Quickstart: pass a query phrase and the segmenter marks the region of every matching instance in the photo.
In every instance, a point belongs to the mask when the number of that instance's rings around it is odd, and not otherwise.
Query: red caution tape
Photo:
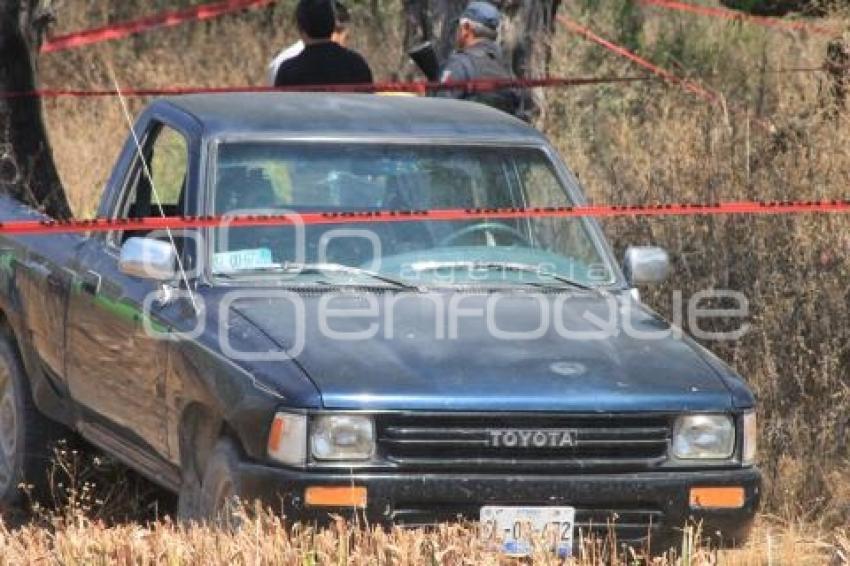
[[[484,92],[509,88],[552,88],[652,81],[667,78],[648,76],[612,76],[608,77],[553,77],[537,79],[488,79],[468,81],[449,81],[442,83],[421,81],[403,82],[387,82],[363,84],[314,85],[279,87],[247,86],[209,87],[159,87],[123,89],[119,92],[113,89],[40,89],[28,91],[0,91],[0,99],[32,97],[53,98],[98,98],[118,96],[135,97],[175,96],[197,94],[288,92],[361,93],[400,93],[423,94],[448,90],[464,90],[470,92]],[[774,74],[780,74],[847,71],[850,67],[825,64],[817,67],[766,68],[753,71]]]
[[[121,89],[120,96],[174,96],[207,93],[251,93],[276,92],[402,93],[425,94],[431,92],[451,90],[462,90],[470,92],[484,92],[509,88],[564,87],[602,84],[647,81],[656,78],[645,76],[623,76],[619,77],[589,77],[525,79],[510,80],[506,79],[485,79],[469,81],[449,81],[442,83],[421,81],[405,82],[389,82],[362,84],[310,85],[282,87],[237,86],[231,87],[180,87]],[[0,92],[0,98],[42,97],[46,98],[69,97],[85,98],[118,96],[119,92],[113,89],[91,90],[49,89],[14,92]]]
[[[26,220],[0,222],[0,234],[38,234],[100,232],[119,230],[152,230],[227,227],[241,227],[381,223],[402,222],[542,218],[672,216],[745,215],[768,215],[818,213],[850,213],[850,200],[829,200],[825,201],[743,201],[708,204],[690,203],[643,205],[592,205],[569,207],[467,209],[413,210],[397,211],[356,210],[335,212],[233,216],[173,217],[156,217],[114,220],[105,219],[75,220]]]
[[[664,69],[657,66],[645,59],[623,47],[601,37],[588,28],[564,16],[558,16],[559,21],[568,29],[635,63],[672,84],[679,85],[686,91],[712,103],[718,103],[719,96],[694,82],[684,79]]]
[[[41,53],[49,53],[127,37],[154,29],[179,25],[187,22],[211,19],[233,12],[262,7],[272,4],[276,0],[226,0],[220,2],[201,5],[184,9],[164,12],[152,16],[55,37],[48,40],[41,48]]]
[[[837,32],[828,27],[801,21],[791,21],[778,18],[752,15],[720,7],[698,5],[672,0],[640,0],[641,4],[672,10],[688,12],[700,15],[750,23],[763,26],[798,31],[805,30],[820,34],[830,35]]]

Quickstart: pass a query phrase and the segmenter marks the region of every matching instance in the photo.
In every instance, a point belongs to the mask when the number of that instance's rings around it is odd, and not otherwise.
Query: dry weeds
[[[239,529],[179,524],[166,520],[147,524],[131,523],[109,527],[78,514],[55,520],[51,525],[30,525],[13,531],[0,524],[0,564],[165,564],[169,565],[292,564],[416,565],[429,564],[506,564],[529,563],[499,556],[482,541],[473,525],[442,525],[430,530],[395,528],[391,530],[353,526],[343,521],[321,530],[289,523],[273,513],[245,513]],[[619,548],[610,541],[585,541],[582,557],[567,560],[559,559],[540,547],[530,561],[536,564],[559,564],[624,566],[633,564],[713,566],[719,564],[731,566],[846,564],[850,551],[850,531],[812,532],[793,526],[777,526],[764,521],[755,531],[749,544],[741,550],[711,550],[683,538],[682,546],[647,560],[641,551]]]

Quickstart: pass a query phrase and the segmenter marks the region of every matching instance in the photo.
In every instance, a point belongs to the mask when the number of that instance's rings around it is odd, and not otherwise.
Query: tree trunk
[[[53,217],[62,219],[71,218],[71,211],[54,163],[42,115],[41,99],[31,96],[0,97],[0,192],[11,195]],[[49,20],[49,0],[0,0],[0,92],[26,92],[35,90],[37,85],[35,63],[42,35]]]
[[[563,0],[501,0],[501,7],[505,16],[502,32],[502,46],[515,74],[520,77],[539,78],[548,76],[551,57],[551,41],[555,32],[556,14]]]

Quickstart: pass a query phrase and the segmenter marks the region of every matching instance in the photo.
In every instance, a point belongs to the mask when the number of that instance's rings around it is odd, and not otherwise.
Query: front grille
[[[633,416],[611,415],[574,416],[482,415],[432,415],[388,414],[379,416],[377,423],[378,445],[381,456],[389,463],[401,468],[434,471],[528,471],[538,473],[559,473],[573,471],[615,472],[651,469],[665,461],[670,441],[670,418],[666,416]],[[525,434],[541,432],[544,437],[551,433],[557,437],[567,431],[573,441],[561,446],[512,445],[492,445],[493,431],[521,431]]]

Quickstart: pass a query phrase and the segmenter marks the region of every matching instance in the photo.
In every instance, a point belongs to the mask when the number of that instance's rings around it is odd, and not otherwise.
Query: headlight
[[[277,413],[273,419],[269,434],[267,446],[268,454],[272,459],[284,464],[296,466],[304,465],[306,461],[306,453],[307,419],[305,415],[282,413]]]
[[[674,456],[679,459],[725,459],[731,457],[734,451],[735,429],[731,416],[725,415],[686,415],[678,418],[674,426],[673,449]]]
[[[757,448],[757,421],[755,411],[744,413],[743,422],[743,435],[742,464],[747,465],[751,465],[755,463]]]
[[[375,452],[375,441],[374,424],[371,417],[358,415],[325,415],[316,417],[312,424],[311,443],[311,452],[313,457],[319,460],[369,460]]]

